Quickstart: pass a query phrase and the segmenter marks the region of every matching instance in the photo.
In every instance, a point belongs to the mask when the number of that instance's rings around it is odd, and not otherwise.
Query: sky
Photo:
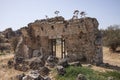
[[[6,29],[7,28],[12,28],[14,30],[20,29],[22,27],[27,26],[27,24],[35,21],[36,20],[44,19],[46,14],[49,18],[57,16],[53,13],[57,10],[60,11],[59,16],[63,16],[66,20],[72,18],[74,10],[84,11],[88,14],[85,16],[90,17],[92,17],[97,19],[99,23],[99,29],[106,29],[108,26],[116,24],[120,25],[120,0],[0,0],[0,31],[2,31]]]

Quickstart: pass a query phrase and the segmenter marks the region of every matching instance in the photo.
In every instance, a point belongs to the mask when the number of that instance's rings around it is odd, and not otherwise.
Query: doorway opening
[[[65,40],[62,38],[59,38],[55,39],[51,39],[52,47],[52,54],[57,57],[60,58],[64,58],[65,56]]]

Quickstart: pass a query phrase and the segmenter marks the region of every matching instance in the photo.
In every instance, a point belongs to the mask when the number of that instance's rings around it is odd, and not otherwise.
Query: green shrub
[[[120,72],[112,71],[102,73],[104,72],[101,72],[95,71],[89,68],[85,67],[75,67],[69,66],[71,67],[66,68],[67,73],[63,76],[58,75],[56,76],[56,80],[75,80],[77,76],[77,75],[81,73],[81,74],[85,75],[88,80],[108,80],[106,79],[110,76],[114,77],[115,80],[120,80]]]
[[[120,80],[120,72],[114,71],[108,71],[102,74],[102,75],[106,77],[110,77],[110,76],[114,77],[115,80]]]

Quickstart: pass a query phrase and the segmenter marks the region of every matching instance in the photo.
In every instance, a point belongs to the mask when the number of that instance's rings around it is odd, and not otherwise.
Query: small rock
[[[108,77],[108,80],[114,80],[114,78],[112,77]]]
[[[87,67],[91,68],[93,66],[91,64],[87,64]]]
[[[50,55],[47,59],[47,61],[46,66],[50,66],[48,67],[53,68],[55,65],[56,67],[56,65],[58,62],[58,58],[54,56]]]
[[[9,60],[7,64],[9,68],[12,68],[14,66],[14,62],[11,60]]]
[[[41,67],[39,70],[40,75],[45,76],[49,74],[50,70],[46,67]]]
[[[16,80],[22,80],[22,78],[26,75],[23,73],[21,74],[16,76],[15,79]]]
[[[65,68],[62,66],[57,66],[57,69],[58,75],[64,75],[66,72]]]
[[[33,76],[26,75],[25,78],[24,76],[22,80],[45,80],[40,76],[36,77],[38,78],[31,77]]]
[[[23,57],[15,57],[15,63],[18,64],[23,63],[24,59]]]
[[[30,65],[30,69],[36,70],[40,68],[38,67],[43,67],[45,64],[44,60],[39,59],[39,58],[39,57],[32,60],[31,61],[29,67]]]
[[[35,71],[30,71],[28,75],[24,76],[22,80],[44,80],[40,75],[38,71],[39,70],[33,70]]]
[[[54,63],[46,63],[46,67],[47,66],[51,68],[54,68],[56,64]]]
[[[87,80],[85,76],[82,74],[78,74],[78,75],[76,79],[77,80]]]
[[[38,78],[39,76],[38,70],[34,70],[36,71],[31,71],[29,74],[30,77],[34,78]]]
[[[14,67],[14,69],[25,72],[29,69],[27,66],[28,65],[22,64],[15,64]]]
[[[61,59],[58,64],[59,65],[60,65],[66,68],[67,67],[69,66],[67,59]]]
[[[72,62],[68,64],[71,66],[81,66],[82,68],[82,64],[78,61],[76,62]]]
[[[46,76],[45,78],[44,76],[44,80],[51,80],[50,77]]]
[[[42,52],[41,54],[40,50],[34,50],[33,52],[33,56],[31,57],[37,57],[42,56]]]

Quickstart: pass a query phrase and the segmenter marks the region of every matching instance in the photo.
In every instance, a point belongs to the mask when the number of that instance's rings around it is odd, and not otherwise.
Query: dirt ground
[[[14,54],[8,54],[6,55],[1,55],[0,58],[0,80],[10,80],[10,77],[12,77],[18,74],[23,73],[23,72],[12,69],[14,68],[10,69],[8,68],[7,65],[7,61],[13,58],[14,56]],[[105,47],[103,47],[103,54],[104,58],[103,56],[104,63],[108,63],[112,65],[116,66],[116,65],[120,67],[120,53],[113,53],[109,52],[109,49]],[[111,70],[109,69],[102,68],[100,67],[92,66],[92,69],[100,71],[102,71]]]
[[[116,65],[120,67],[120,52],[118,53],[119,52],[114,53],[110,52],[108,48],[104,47],[103,48],[103,55],[104,57],[103,58],[105,63],[108,63],[112,65]]]

